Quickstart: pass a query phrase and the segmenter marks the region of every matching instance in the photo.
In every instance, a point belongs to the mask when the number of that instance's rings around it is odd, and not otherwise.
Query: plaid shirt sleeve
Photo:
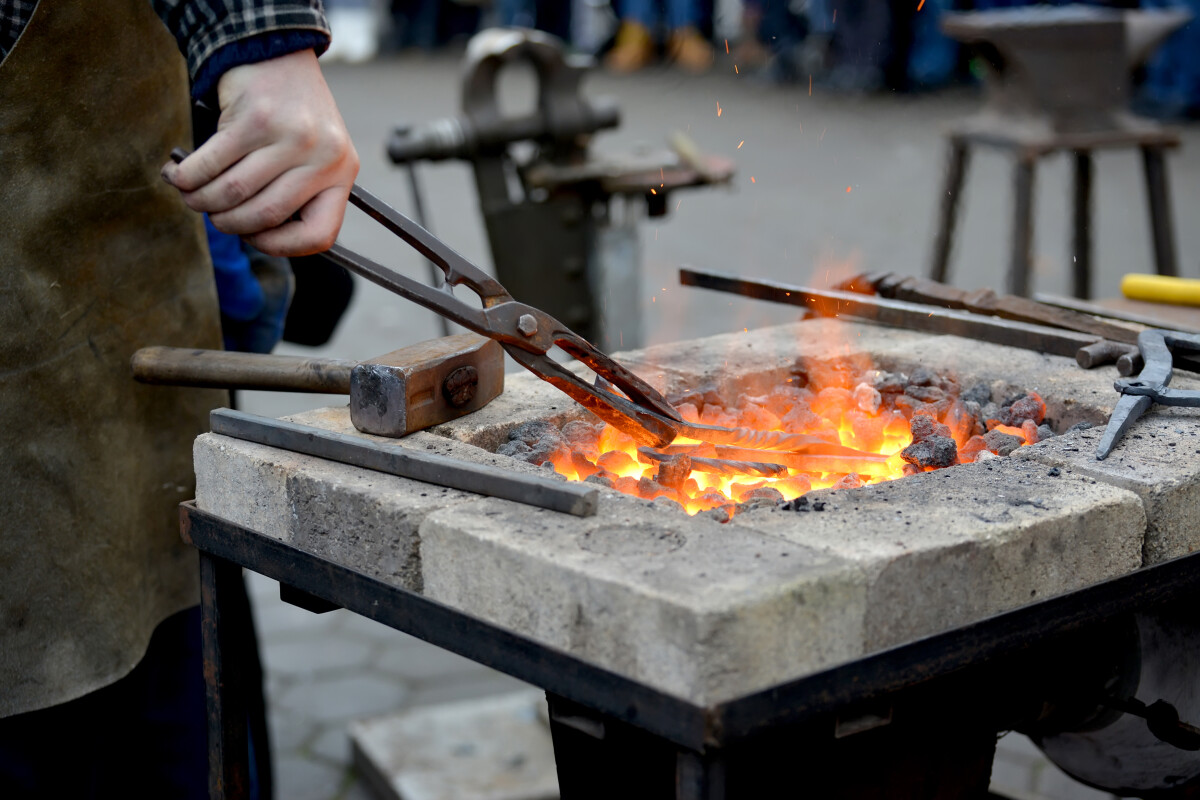
[[[194,80],[205,62],[220,49],[245,39],[273,33],[293,31],[309,31],[328,38],[329,29],[320,0],[299,0],[295,2],[274,2],[270,0],[150,0],[153,8],[177,41],[187,61],[189,74]]]
[[[271,33],[293,31],[309,31],[328,38],[329,30],[320,0],[297,0],[290,2],[275,2],[271,0],[151,0],[152,7],[176,39],[187,61],[189,74],[194,80],[205,62],[219,49],[244,39]],[[0,0],[0,62],[14,45],[34,12],[37,0]]]

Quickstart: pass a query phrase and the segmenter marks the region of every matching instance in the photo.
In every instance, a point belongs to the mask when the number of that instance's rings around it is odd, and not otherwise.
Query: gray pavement
[[[623,128],[598,138],[597,148],[617,153],[642,143],[660,147],[674,130],[683,130],[707,151],[736,158],[739,173],[732,188],[681,193],[672,200],[670,216],[643,225],[643,307],[649,344],[789,321],[796,316],[792,310],[678,287],[675,271],[682,263],[801,283],[829,272],[871,269],[921,274],[926,271],[942,175],[941,125],[974,109],[979,99],[965,91],[915,98],[830,96],[804,86],[771,88],[723,63],[712,74],[698,79],[660,70],[622,79],[597,73],[586,85],[589,92],[618,97],[623,111]],[[346,721],[410,707],[508,691],[522,684],[345,612],[316,616],[279,602],[275,583],[253,576],[250,588],[263,640],[280,797],[296,800],[367,797],[350,766]],[[458,107],[457,58],[405,56],[358,66],[330,65],[325,72],[363,160],[359,182],[403,211],[411,208],[405,175],[387,164],[382,146],[392,125],[454,114]],[[1094,244],[1097,294],[1115,296],[1122,273],[1151,270],[1151,247],[1139,157],[1133,152],[1115,151],[1096,158]],[[972,160],[953,265],[954,281],[960,286],[1001,288],[1009,251],[1010,183],[1008,163],[1000,154],[983,152]],[[279,351],[364,358],[439,334],[432,314],[360,281],[354,303],[331,344],[316,350],[285,345]],[[1064,157],[1044,162],[1037,176],[1035,267],[1036,290],[1066,293],[1069,270],[1069,172]],[[421,169],[433,230],[485,269],[490,263],[470,172],[464,165],[449,163]],[[1185,129],[1183,148],[1169,159],[1181,270],[1189,277],[1200,277],[1200,128]],[[1022,796],[1083,799],[1107,796],[1070,782],[1020,737],[1009,736],[998,754],[996,780]],[[427,269],[416,255],[353,211],[343,228],[342,241],[422,279]],[[239,400],[247,411],[276,415],[344,402],[343,398],[247,392]],[[501,84],[506,108],[529,106],[533,94],[527,74]]]

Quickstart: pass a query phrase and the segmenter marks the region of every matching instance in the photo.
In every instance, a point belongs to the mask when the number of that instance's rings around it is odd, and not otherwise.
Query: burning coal
[[[560,429],[542,421],[517,427],[497,452],[554,469],[569,479],[595,482],[647,500],[676,503],[692,514],[717,508],[732,515],[740,503],[791,501],[816,488],[854,488],[963,463],[1007,455],[1020,446],[1037,442],[1055,435],[1045,421],[1046,405],[1034,391],[994,403],[989,385],[979,383],[964,390],[955,380],[921,368],[908,374],[877,371],[865,356],[824,360],[802,358],[792,371],[792,377],[766,394],[725,399],[714,389],[697,389],[670,398],[686,422],[808,435],[826,443],[795,452],[715,445],[680,438],[668,448],[644,448],[618,430],[601,422],[571,421]]]

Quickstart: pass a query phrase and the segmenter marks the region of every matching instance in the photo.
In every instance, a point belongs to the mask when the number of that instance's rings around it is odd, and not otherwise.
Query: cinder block
[[[1069,474],[1051,477],[1046,466],[1011,460],[993,460],[927,473],[859,489],[812,492],[809,508],[824,501],[824,510],[804,513],[769,508],[740,513],[729,523],[833,555],[861,569],[868,584],[863,650],[869,652],[908,641],[1132,571],[1140,565],[1145,516],[1138,498],[1131,492]]]
[[[604,504],[596,517],[581,519],[498,500],[485,500],[430,515],[421,527],[423,584],[427,596],[693,702],[708,703],[729,699],[860,655],[866,588],[859,568],[839,557],[752,531],[649,506],[646,502],[621,495]]]

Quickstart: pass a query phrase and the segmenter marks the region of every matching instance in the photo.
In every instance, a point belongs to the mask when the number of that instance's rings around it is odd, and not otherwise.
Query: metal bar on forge
[[[225,409],[211,411],[210,426],[214,433],[368,469],[479,494],[510,500],[579,516],[590,516],[596,514],[598,491],[595,487],[568,483],[472,463],[415,450],[396,444],[386,444],[296,423]]]
[[[748,297],[804,307],[821,316],[852,317],[888,326],[935,334],[952,335],[1072,358],[1081,347],[1100,341],[1100,337],[1037,325],[848,292],[821,290],[758,279],[753,280],[711,271],[680,268],[680,284],[737,294]]]

